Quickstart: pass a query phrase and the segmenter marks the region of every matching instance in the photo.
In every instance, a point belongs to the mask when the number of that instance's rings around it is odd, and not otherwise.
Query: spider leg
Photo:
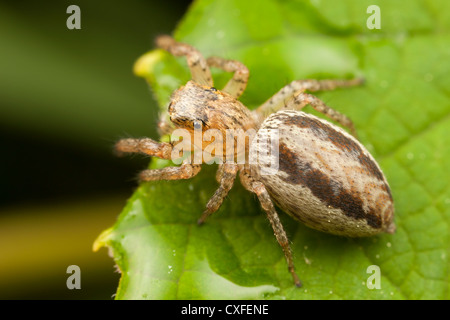
[[[144,138],[142,139],[122,139],[117,142],[115,146],[116,152],[120,155],[124,153],[141,153],[167,160],[171,159],[173,147],[172,144],[163,142],[157,142],[149,138]],[[197,175],[201,169],[201,165],[197,164],[191,164],[191,158],[185,158],[183,161],[181,166],[175,167],[169,167],[158,169],[153,169],[143,170],[139,175],[139,179],[142,181],[165,180],[172,180],[189,179]]]
[[[247,67],[242,63],[238,61],[234,60],[229,60],[218,57],[211,57],[207,59],[208,65],[214,67],[222,69],[227,72],[233,72],[234,74],[232,78],[228,82],[223,89],[223,91],[228,93],[234,97],[239,98],[242,94],[247,86],[249,75],[249,71]]]
[[[163,159],[170,159],[173,147],[170,143],[160,142],[155,141],[149,138],[136,139],[130,138],[122,139],[117,142],[115,146],[115,149],[119,156],[125,153],[141,153],[157,157]]]
[[[217,182],[220,183],[222,179],[222,177],[224,173],[224,169],[223,164],[219,164],[218,166],[218,170],[216,172],[216,177],[215,177]]]
[[[325,104],[323,101],[313,95],[302,92],[298,92],[288,103],[285,107],[287,109],[291,109],[300,110],[307,105],[311,105],[315,110],[325,115],[331,119],[335,121],[348,128],[353,136],[357,137],[356,130],[353,123],[349,118]]]
[[[268,192],[262,183],[253,180],[247,170],[240,171],[240,179],[244,187],[251,192],[256,194],[263,209],[265,211],[270,222],[276,238],[284,253],[288,266],[288,268],[297,287],[301,287],[302,285],[301,281],[296,273],[291,249],[288,238]]]
[[[159,118],[159,120],[157,126],[159,135],[162,136],[170,134],[175,130],[175,126],[173,124],[170,120],[169,114],[167,110],[161,112]]]
[[[226,197],[233,185],[237,174],[238,168],[237,164],[223,164],[217,177],[220,178],[220,185],[208,202],[205,210],[202,215],[198,221],[198,225],[204,223],[207,218],[213,213],[218,210],[223,202],[224,198]]]
[[[333,79],[327,80],[316,80],[312,79],[302,80],[295,80],[281,89],[259,107],[255,111],[259,118],[263,119],[272,113],[276,112],[285,106],[285,103],[296,94],[307,91],[307,90],[312,92],[333,90],[337,88],[345,88],[360,85],[363,83],[363,79],[359,78],[348,80]]]
[[[167,180],[174,180],[189,179],[195,176],[199,173],[201,169],[201,165],[195,164],[191,164],[189,159],[185,159],[181,166],[175,167],[167,167],[159,169],[150,169],[141,171],[138,178],[142,181]]]
[[[207,86],[212,86],[213,82],[210,70],[207,63],[205,59],[199,51],[193,47],[187,44],[175,41],[172,37],[165,35],[157,37],[156,42],[157,46],[167,51],[175,56],[186,56],[187,62],[190,69],[193,80],[199,84]]]

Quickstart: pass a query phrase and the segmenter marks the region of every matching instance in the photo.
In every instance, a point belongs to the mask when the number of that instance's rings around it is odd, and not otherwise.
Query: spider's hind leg
[[[322,100],[313,95],[302,92],[297,93],[291,101],[286,105],[286,109],[291,109],[300,110],[307,105],[311,105],[315,110],[325,115],[331,119],[348,128],[353,136],[357,139],[357,133],[353,123],[348,117],[325,104]]]
[[[254,111],[255,116],[262,121],[269,115],[282,109],[291,109],[300,110],[304,107],[309,104],[315,109],[341,124],[349,128],[352,134],[356,137],[356,131],[351,120],[344,115],[332,109],[316,97],[310,94],[305,93],[305,91],[315,92],[318,91],[326,91],[333,90],[337,88],[347,88],[363,84],[364,81],[361,77],[348,80],[335,79],[323,80],[316,80],[312,79],[302,80],[297,80],[293,81],[281,89]]]
[[[263,183],[256,181],[252,178],[249,169],[240,171],[240,179],[244,187],[251,192],[256,194],[263,210],[265,211],[270,222],[276,238],[284,253],[286,261],[294,282],[297,287],[301,287],[302,284],[297,274],[296,275],[292,252],[287,235],[277,213],[273,203],[269,194]]]

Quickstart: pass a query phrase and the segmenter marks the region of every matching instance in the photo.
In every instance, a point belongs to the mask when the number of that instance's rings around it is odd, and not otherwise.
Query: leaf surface
[[[350,239],[329,235],[307,228],[278,210],[291,242],[297,271],[304,284],[300,289],[294,287],[281,249],[276,241],[269,223],[254,196],[244,190],[238,180],[221,208],[200,228],[196,222],[217,185],[213,175],[216,167],[205,165],[198,177],[185,181],[161,181],[141,184],[130,199],[116,223],[99,237],[95,246],[108,246],[122,274],[116,298],[123,299],[449,299],[450,149],[450,67],[449,4],[445,1],[409,1],[406,7],[402,1],[309,1],[238,1],[201,0],[194,3],[174,33],[176,39],[194,45],[206,56],[215,55],[244,62],[250,69],[250,81],[241,101],[250,108],[258,106],[284,85],[295,79],[364,77],[367,83],[362,87],[317,93],[321,100],[353,119],[362,142],[377,159],[389,181],[395,202],[397,233],[361,239]],[[160,50],[154,50],[141,57],[134,70],[149,81],[162,110],[166,107],[172,91],[190,79],[185,59],[175,58]],[[368,17],[367,6],[379,5],[381,16],[381,29],[368,29],[366,23]],[[369,289],[366,282],[373,273],[367,271],[372,264],[381,267],[381,289]],[[218,87],[224,84],[230,75],[214,70],[214,76]],[[152,168],[164,165],[161,161],[153,161]]]

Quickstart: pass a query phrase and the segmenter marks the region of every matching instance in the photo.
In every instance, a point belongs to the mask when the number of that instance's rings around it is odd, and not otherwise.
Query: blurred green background
[[[142,136],[156,137],[157,108],[147,84],[132,73],[133,64],[140,55],[153,48],[153,40],[156,35],[171,32],[190,4],[188,0],[156,1],[135,0],[110,2],[78,1],[0,1],[0,143],[1,147],[0,168],[0,299],[112,299],[120,277],[105,249],[92,253],[92,243],[100,232],[114,223],[124,204],[137,185],[134,176],[148,164],[148,158],[138,157],[115,158],[111,147],[117,139],[129,136],[137,137]],[[70,290],[66,288],[67,266],[75,264],[81,268],[81,290]],[[67,7],[74,4],[81,8],[81,30],[70,30],[66,27]]]

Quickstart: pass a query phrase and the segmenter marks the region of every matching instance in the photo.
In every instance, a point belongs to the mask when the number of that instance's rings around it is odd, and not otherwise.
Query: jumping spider
[[[226,129],[256,130],[256,142],[262,129],[279,129],[279,171],[272,175],[261,175],[262,166],[252,163],[241,164],[228,160],[237,158],[236,150],[224,149],[224,158],[229,159],[220,164],[216,177],[220,185],[208,202],[198,222],[203,223],[209,215],[218,210],[233,184],[238,172],[243,186],[256,195],[271,224],[278,242],[282,248],[295,285],[300,287],[301,283],[295,271],[289,241],[275,209],[274,203],[294,218],[315,229],[334,234],[354,237],[367,236],[382,232],[393,232],[395,228],[393,221],[393,202],[388,184],[377,163],[369,153],[355,138],[355,128],[349,119],[306,91],[332,90],[336,88],[361,85],[362,79],[342,80],[296,80],[285,86],[259,107],[252,112],[237,100],[245,90],[249,75],[247,67],[240,62],[216,57],[204,58],[198,50],[187,44],[177,42],[169,36],[159,36],[156,45],[175,56],[185,56],[193,79],[174,92],[167,110],[171,121],[176,128],[184,128],[194,135],[194,130],[200,126],[201,130],[214,128],[226,135]],[[170,159],[175,144],[145,139],[121,139],[116,145],[116,150],[122,153],[142,153],[164,159]],[[140,177],[141,181],[190,179],[199,173],[202,164],[194,163],[189,157],[184,159],[180,166],[141,171]],[[232,77],[222,90],[214,89],[210,66],[234,73]],[[331,123],[300,111],[306,104],[349,129],[353,136]],[[160,127],[170,132],[174,126],[163,122]],[[244,150],[248,153],[248,144]]]

